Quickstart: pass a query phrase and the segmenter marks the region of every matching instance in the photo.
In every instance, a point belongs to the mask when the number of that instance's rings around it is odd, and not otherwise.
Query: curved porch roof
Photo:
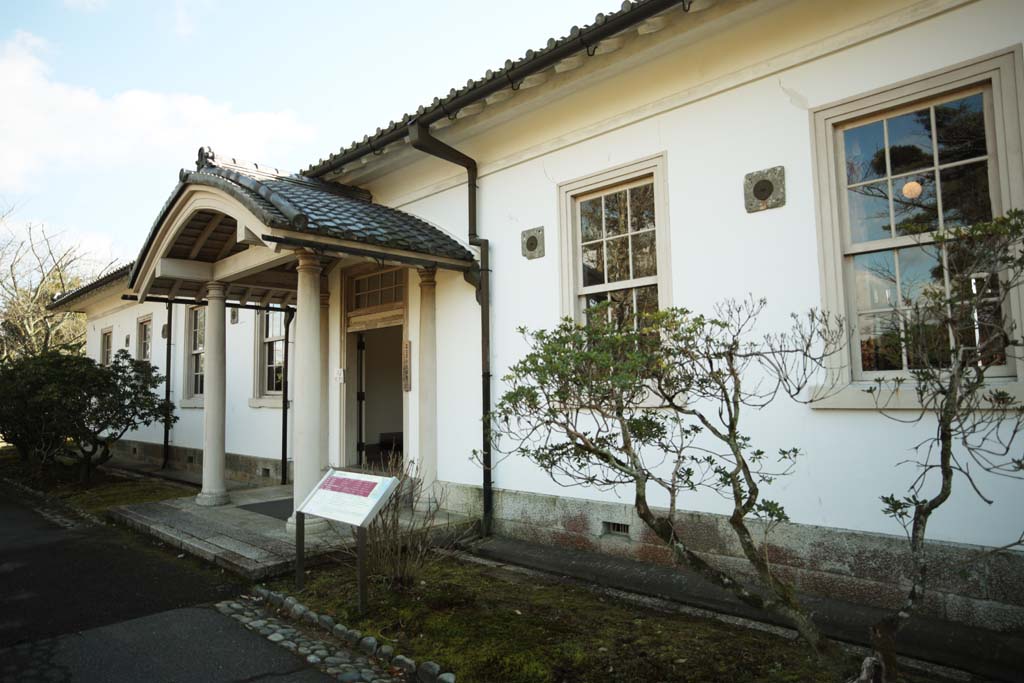
[[[128,287],[139,294],[200,295],[203,280],[237,281],[235,295],[264,297],[269,295],[251,275],[261,270],[275,270],[278,284],[295,267],[280,255],[281,250],[300,249],[337,257],[369,258],[418,265],[431,265],[465,271],[475,268],[474,254],[454,237],[421,218],[393,208],[373,203],[369,193],[361,189],[294,175],[285,175],[275,170],[218,159],[209,148],[201,148],[195,171],[181,170],[177,184],[157,216],[130,274]],[[244,272],[226,266],[230,261],[245,265]],[[251,250],[256,247],[261,257]]]

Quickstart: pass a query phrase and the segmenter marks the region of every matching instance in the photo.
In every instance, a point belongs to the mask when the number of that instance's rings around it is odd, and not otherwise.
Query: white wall
[[[762,323],[765,331],[786,325],[788,313],[821,305],[811,158],[810,109],[1020,43],[1024,36],[1024,2],[990,0],[970,4],[884,35],[864,23],[864,14],[850,15],[847,26],[837,3],[826,23],[819,3],[795,3],[789,8],[792,30],[773,19],[772,32],[752,33],[749,25],[693,48],[700,57],[677,75],[678,93],[692,87],[701,74],[732,74],[729,87],[697,97],[694,101],[636,115],[633,122],[618,119],[576,142],[540,138],[535,130],[500,128],[461,145],[474,151],[484,172],[479,183],[480,233],[491,240],[493,272],[493,360],[496,379],[521,356],[524,348],[516,327],[553,327],[560,313],[558,184],[654,154],[667,158],[668,217],[671,234],[671,284],[674,304],[706,312],[716,300],[755,293],[771,303]],[[871,411],[824,411],[781,401],[766,411],[747,415],[749,433],[768,451],[798,445],[809,454],[795,474],[772,486],[767,496],[782,500],[793,521],[874,532],[903,533],[880,513],[879,495],[903,492],[917,471],[897,464],[929,430],[901,425]],[[438,287],[439,474],[442,480],[479,485],[481,473],[468,457],[479,445],[478,366],[478,309],[455,275]],[[964,487],[937,515],[928,532],[936,539],[999,545],[1017,537],[1024,507],[1017,483],[984,477],[985,492],[997,501],[989,507]],[[372,183],[374,195],[465,236],[465,186],[439,190],[409,173],[396,172]],[[747,54],[766,61],[807,39],[809,21],[819,21],[833,33],[848,29],[874,38],[815,57],[767,77],[756,78],[758,61],[735,65],[736,51],[725,51],[743,36],[756,35],[757,44],[742,45]],[[497,487],[616,501],[616,493],[561,488],[528,462],[515,457],[502,461],[494,476]],[[743,174],[775,165],[786,166],[787,203],[785,208],[748,215],[743,206]],[[632,102],[630,80],[640,91],[657,74],[659,89],[672,90],[665,66],[675,55],[629,73],[627,82],[595,84],[593,91]],[[557,102],[537,115],[566,128],[574,99],[581,103],[579,121],[591,114],[581,106],[596,94],[586,91]],[[546,228],[546,257],[528,262],[520,255],[520,230],[537,226]],[[694,494],[684,506],[698,510],[724,512],[724,502],[711,494]],[[415,175],[433,182],[453,175],[453,166],[419,163]],[[843,44],[834,34],[816,46]],[[875,4],[881,27],[886,7]],[[735,73],[748,67],[748,82]]]
[[[611,79],[600,81],[458,145],[480,162],[480,232],[492,243],[492,351],[495,399],[500,395],[502,373],[524,353],[517,327],[548,328],[558,322],[561,301],[558,184],[655,154],[666,155],[667,220],[671,233],[671,285],[674,304],[705,312],[718,299],[752,293],[769,298],[764,330],[785,325],[789,313],[821,305],[811,158],[810,109],[1020,43],[1024,38],[1024,3],[1011,0],[864,1],[848,3],[797,0],[758,5],[772,11],[696,41]],[[928,430],[900,425],[871,411],[824,411],[783,401],[749,417],[748,432],[767,451],[797,445],[808,453],[795,474],[772,486],[766,496],[781,500],[794,522],[896,534],[901,530],[880,513],[879,495],[903,491],[917,472],[897,465]],[[470,287],[459,274],[441,271],[437,276],[438,384],[438,471],[440,480],[479,485],[482,471],[469,458],[480,442],[479,310]],[[464,174],[451,165],[424,158],[368,184],[376,200],[408,210],[466,239]],[[240,324],[228,327],[228,451],[276,458],[280,427],[277,410],[246,407],[252,384],[252,312],[242,312]],[[995,545],[1017,538],[1024,502],[1014,481],[988,479],[982,482],[995,504],[988,506],[962,487],[934,518],[928,534],[935,539]],[[495,473],[496,487],[618,501],[617,493],[561,488],[528,462],[515,457],[502,460]],[[743,174],[776,165],[786,167],[787,206],[751,215],[743,210]],[[406,457],[416,459],[419,286],[411,275],[408,321],[412,351],[413,391],[406,393]],[[173,434],[177,445],[202,446],[202,411],[185,409]],[[546,257],[528,262],[520,255],[520,231],[539,226],[546,229]],[[724,502],[711,494],[694,494],[683,505],[695,510],[724,512]],[[90,320],[90,354],[97,354],[101,320]],[[182,353],[175,350],[174,396],[180,396]],[[110,316],[132,326],[139,307]],[[175,310],[175,338],[181,340],[183,310]],[[162,341],[154,339],[154,359],[162,363]]]
[[[227,368],[226,452],[276,459],[280,458],[281,412],[277,407],[250,408],[249,401],[253,394],[256,312],[252,310],[239,310],[237,324],[226,324]],[[166,321],[166,306],[159,303],[132,304],[121,301],[121,290],[88,303],[86,353],[98,360],[101,330],[113,327],[114,352],[123,348],[125,336],[130,335],[129,352],[135,357],[137,319],[148,314],[153,315],[153,346],[151,362],[166,376],[166,342],[161,336],[161,330]],[[185,345],[186,306],[176,304],[172,309],[171,401],[175,404],[178,420],[172,428],[171,442],[174,446],[203,448],[203,411],[201,407],[182,406],[185,366]],[[152,425],[125,435],[125,439],[162,443],[163,425]],[[295,384],[291,382],[290,393],[294,401]]]

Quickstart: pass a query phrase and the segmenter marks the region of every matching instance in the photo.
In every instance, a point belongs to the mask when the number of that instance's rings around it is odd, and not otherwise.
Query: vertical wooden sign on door
[[[403,392],[410,392],[412,387],[411,376],[411,340],[407,340],[403,342],[402,353],[402,380]]]

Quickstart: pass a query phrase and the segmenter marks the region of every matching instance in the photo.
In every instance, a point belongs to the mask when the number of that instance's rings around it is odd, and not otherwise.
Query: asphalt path
[[[329,677],[210,607],[210,603],[238,595],[245,585],[230,575],[151,544],[148,540],[117,528],[92,524],[57,507],[49,506],[0,484],[0,681],[171,682],[327,681]]]

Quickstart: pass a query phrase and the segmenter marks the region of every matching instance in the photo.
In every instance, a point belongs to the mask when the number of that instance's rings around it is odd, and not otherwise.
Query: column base
[[[230,498],[228,493],[225,491],[223,492],[201,492],[196,497],[196,502],[198,506],[211,507],[224,505],[230,503]]]
[[[307,515],[305,519],[304,529],[306,536],[325,533],[331,530],[328,520],[320,517],[315,517]],[[295,514],[293,513],[286,522],[286,530],[289,535],[294,536],[296,528]]]

